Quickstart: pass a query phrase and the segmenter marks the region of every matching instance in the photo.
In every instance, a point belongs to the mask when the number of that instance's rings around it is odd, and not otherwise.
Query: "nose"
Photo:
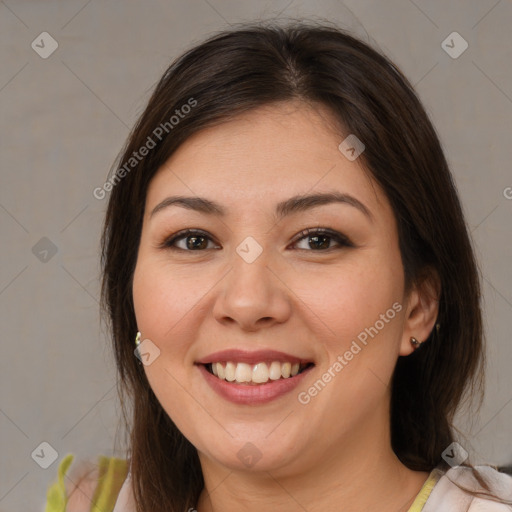
[[[266,327],[285,322],[289,318],[291,310],[291,303],[290,290],[279,277],[278,264],[268,258],[265,249],[258,258],[250,263],[246,261],[236,252],[232,256],[231,269],[219,284],[219,290],[216,299],[213,312],[217,321],[226,325],[237,323],[241,330],[254,332]]]

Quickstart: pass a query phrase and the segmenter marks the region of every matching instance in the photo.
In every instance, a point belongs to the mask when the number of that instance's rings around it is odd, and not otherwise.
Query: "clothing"
[[[482,489],[473,476],[471,468],[457,466],[445,471],[439,466],[433,469],[407,512],[512,512],[512,505],[499,504],[488,499],[476,498],[458,488],[451,480],[473,490]],[[100,455],[98,465],[100,473],[96,490],[92,499],[91,510],[95,512],[136,512],[131,489],[131,475],[128,460]],[[67,498],[64,477],[73,473],[69,471],[74,458],[74,454],[67,454],[58,467],[58,480],[48,488],[45,512],[66,512]],[[489,466],[476,466],[494,493],[512,502],[512,476],[500,472]]]
[[[449,480],[454,480],[462,486],[474,490],[483,490],[475,478],[471,468],[456,466],[443,474],[439,471],[440,477],[421,512],[512,512],[512,505],[501,504],[491,500],[472,496],[461,489]],[[496,495],[512,504],[512,476],[498,471],[491,466],[476,466],[483,479],[487,481],[490,488]]]
[[[99,471],[97,484],[92,498],[90,510],[94,512],[113,512],[120,491],[129,473],[128,460],[100,455],[96,467]],[[78,460],[73,464],[74,454],[67,454],[59,464],[57,479],[47,490],[47,501],[44,512],[65,512],[68,499],[66,487],[66,480],[69,486],[77,482],[84,473],[86,468],[82,460]],[[121,508],[121,512],[129,512],[129,508]],[[91,469],[90,463],[86,469]]]

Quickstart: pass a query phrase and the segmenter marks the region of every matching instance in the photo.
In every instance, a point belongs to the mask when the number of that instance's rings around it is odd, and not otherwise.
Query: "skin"
[[[154,176],[148,190],[140,246],[132,285],[137,324],[143,339],[150,339],[160,350],[160,356],[144,368],[151,387],[168,415],[198,451],[206,485],[196,507],[199,512],[226,510],[259,511],[268,509],[322,511],[341,510],[407,511],[429,474],[410,470],[397,459],[390,446],[389,418],[390,382],[397,358],[412,353],[411,335],[421,341],[427,338],[435,323],[438,303],[421,288],[406,293],[395,218],[385,194],[356,161],[349,161],[338,148],[342,138],[325,108],[294,101],[257,109],[219,126],[206,129],[189,138]],[[269,403],[258,405],[236,405],[215,394],[193,362],[207,355],[228,348],[279,350],[313,360],[315,365],[299,388]],[[298,402],[297,393],[309,389],[348,348],[362,330],[373,325],[396,301],[403,307],[306,406]],[[353,195],[370,210],[371,219],[351,205],[336,203],[323,205],[276,220],[274,206],[293,195],[333,191]],[[170,195],[202,196],[220,203],[229,213],[223,218],[171,205],[150,216],[152,209]],[[158,247],[165,239],[185,228],[207,231],[206,249],[188,250],[185,237],[174,243],[183,250]],[[325,240],[326,248],[317,248],[310,236],[294,239],[304,228],[330,228],[348,237],[355,247],[340,246],[332,237]],[[264,251],[249,265],[235,250],[248,235],[254,238]],[[248,468],[236,454],[249,441],[262,457]]]

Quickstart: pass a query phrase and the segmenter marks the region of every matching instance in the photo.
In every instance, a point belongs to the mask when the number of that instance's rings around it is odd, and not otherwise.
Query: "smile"
[[[310,366],[312,366],[312,363],[306,363],[273,361],[269,363],[263,361],[256,364],[250,364],[242,362],[225,361],[227,362],[217,362],[206,364],[206,369],[220,380],[248,385],[259,385],[282,379],[288,379],[301,373]]]
[[[314,358],[310,355],[302,354],[292,354],[270,349],[252,351],[232,348],[205,355],[195,361],[195,365],[210,388],[220,397],[236,404],[253,406],[273,401],[289,393],[299,385],[315,366]]]

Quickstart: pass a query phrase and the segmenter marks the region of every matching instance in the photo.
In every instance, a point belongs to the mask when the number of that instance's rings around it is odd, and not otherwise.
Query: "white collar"
[[[136,512],[134,499],[131,487],[131,472],[129,471],[122,486],[117,498],[113,512]]]
[[[510,512],[510,506],[498,503],[488,499],[475,497],[465,492],[452,482],[452,480],[474,491],[479,490],[480,486],[474,477],[471,468],[462,466],[454,466],[442,475],[432,490],[421,512]],[[512,500],[512,477],[496,470],[490,466],[475,466],[488,482],[492,491],[505,499]]]

